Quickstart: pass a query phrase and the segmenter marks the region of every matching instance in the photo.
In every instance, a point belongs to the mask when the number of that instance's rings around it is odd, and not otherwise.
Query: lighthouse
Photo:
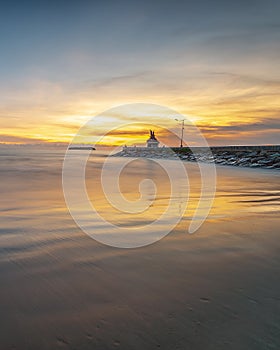
[[[147,147],[150,148],[157,148],[159,144],[159,141],[156,139],[154,131],[150,130],[150,136],[146,143],[147,143]]]

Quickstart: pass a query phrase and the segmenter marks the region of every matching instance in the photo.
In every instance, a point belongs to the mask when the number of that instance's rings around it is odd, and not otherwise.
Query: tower
[[[159,144],[159,141],[156,139],[154,131],[150,130],[150,137],[147,141],[147,147],[150,148],[157,148]]]

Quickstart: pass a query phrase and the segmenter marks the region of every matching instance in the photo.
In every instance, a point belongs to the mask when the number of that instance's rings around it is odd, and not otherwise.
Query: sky
[[[42,1],[11,1],[1,5],[0,20],[0,42],[1,46],[0,65],[0,143],[70,142],[81,127],[98,114],[103,122],[92,130],[92,135],[106,133],[110,130],[110,117],[106,111],[121,104],[144,103],[158,104],[174,110],[191,121],[198,127],[211,145],[242,144],[279,144],[280,114],[280,1],[236,0],[181,1],[177,0],[107,1]],[[133,141],[136,133],[139,141],[147,138],[147,127],[142,124],[142,129],[124,128],[122,132],[114,132],[103,144],[123,144],[134,132]],[[162,117],[161,126],[179,130],[180,125],[173,120]],[[148,123],[150,115],[141,115],[135,110],[134,122]],[[168,134],[159,126],[158,134],[168,145]],[[126,123],[129,118],[124,115],[118,115],[119,123]]]

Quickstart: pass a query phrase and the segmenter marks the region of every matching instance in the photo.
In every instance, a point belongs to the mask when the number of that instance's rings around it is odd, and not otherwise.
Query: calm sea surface
[[[38,225],[44,227],[46,219],[49,229],[62,229],[63,223],[59,220],[70,220],[63,196],[62,183],[62,168],[65,151],[63,147],[42,147],[20,146],[6,147],[2,146],[0,150],[1,180],[1,207],[2,219],[1,224],[3,233],[11,232],[20,233],[17,229],[23,230],[31,233]],[[189,195],[188,210],[182,220],[190,220],[197,205],[201,189],[200,173],[194,163],[185,163],[188,177],[188,182],[185,173],[178,172],[175,176],[177,185],[175,193],[171,193],[170,179],[164,169],[153,161],[145,159],[134,160],[123,170],[119,179],[120,192],[129,201],[139,201],[141,194],[139,190],[139,184],[146,179],[153,180],[157,188],[156,196],[151,195],[150,201],[154,200],[153,205],[144,213],[139,209],[140,213],[132,215],[111,205],[110,198],[106,198],[104,192],[109,191],[110,187],[102,189],[101,182],[101,169],[105,159],[102,151],[91,152],[88,162],[86,174],[86,183],[88,194],[92,203],[105,219],[119,225],[137,226],[156,220],[171,200],[178,204],[174,206],[174,216],[182,213],[182,208],[187,200],[186,194]],[[280,194],[279,171],[228,167],[217,167],[217,187],[213,206],[207,220],[228,219],[243,216],[251,216],[263,214],[270,215],[279,214]],[[110,193],[106,193],[107,197],[119,196],[113,185]],[[110,160],[113,165],[123,162],[124,158],[114,158]],[[161,165],[170,164],[176,164],[176,160],[163,160]],[[82,151],[73,151],[78,159]],[[73,192],[78,190],[73,181]],[[112,178],[112,182],[117,183],[116,179]]]
[[[169,178],[164,169],[150,160],[144,159],[133,160],[122,172],[119,185],[124,198],[132,202],[140,199],[139,184],[144,179],[152,179],[157,187],[156,195],[148,190],[144,199],[148,204],[153,200],[148,210],[133,214],[112,206],[101,186],[101,169],[105,156],[101,151],[91,152],[86,169],[86,184],[89,198],[102,217],[120,227],[137,227],[155,221],[162,213],[172,200],[174,216],[183,216],[172,232],[158,243],[136,250],[118,249],[105,246],[89,238],[74,222],[65,203],[62,187],[62,168],[65,149],[61,147],[0,146],[0,271],[1,287],[0,326],[3,331],[0,336],[0,349],[54,349],[62,347],[73,349],[111,348],[131,349],[135,343],[140,348],[152,349],[161,344],[177,344],[180,350],[188,341],[192,349],[213,344],[210,348],[223,349],[223,341],[229,341],[228,348],[264,349],[263,344],[273,344],[266,349],[276,349],[280,327],[279,318],[279,284],[276,279],[277,273],[279,278],[280,175],[278,171],[227,167],[217,167],[217,189],[212,209],[206,221],[194,235],[187,235],[187,229],[197,206],[200,194],[199,172],[195,164],[185,163],[189,179],[190,189],[183,174],[176,174],[176,191],[172,194]],[[225,331],[220,342],[216,336],[226,320],[237,329],[239,341]],[[110,235],[110,229],[105,225],[98,225],[95,234]],[[164,229],[168,222],[159,221],[153,228],[157,233]],[[190,195],[186,211],[184,208],[186,191]],[[109,196],[118,196],[118,192],[110,191]],[[200,326],[201,337],[195,338]],[[115,164],[124,160],[113,158]],[[164,160],[174,165],[175,160]],[[261,312],[263,319],[257,317]],[[73,191],[77,190],[73,182]]]

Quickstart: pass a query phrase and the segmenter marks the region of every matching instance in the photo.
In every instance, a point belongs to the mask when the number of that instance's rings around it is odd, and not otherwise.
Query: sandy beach
[[[280,0],[192,1],[159,0],[137,1],[16,1],[1,1],[0,115],[0,350],[280,350],[280,58]]]
[[[191,349],[278,350],[280,346],[280,256],[279,223],[280,193],[279,172],[273,170],[251,169],[217,166],[217,192],[213,208],[208,219],[194,236],[186,233],[189,216],[185,217],[169,235],[156,243],[139,249],[119,249],[105,246],[90,238],[80,230],[70,216],[64,201],[61,182],[63,151],[54,149],[1,149],[0,198],[1,221],[0,242],[0,349],[40,350],[49,349],[96,350],[117,349]],[[91,185],[91,171],[97,171],[99,166],[92,158],[88,167],[90,197],[95,195]],[[193,187],[192,200],[196,195],[195,165],[187,163]],[[129,171],[137,175],[140,169],[148,168],[149,160],[141,160]],[[161,196],[164,196],[165,180],[161,180]]]

